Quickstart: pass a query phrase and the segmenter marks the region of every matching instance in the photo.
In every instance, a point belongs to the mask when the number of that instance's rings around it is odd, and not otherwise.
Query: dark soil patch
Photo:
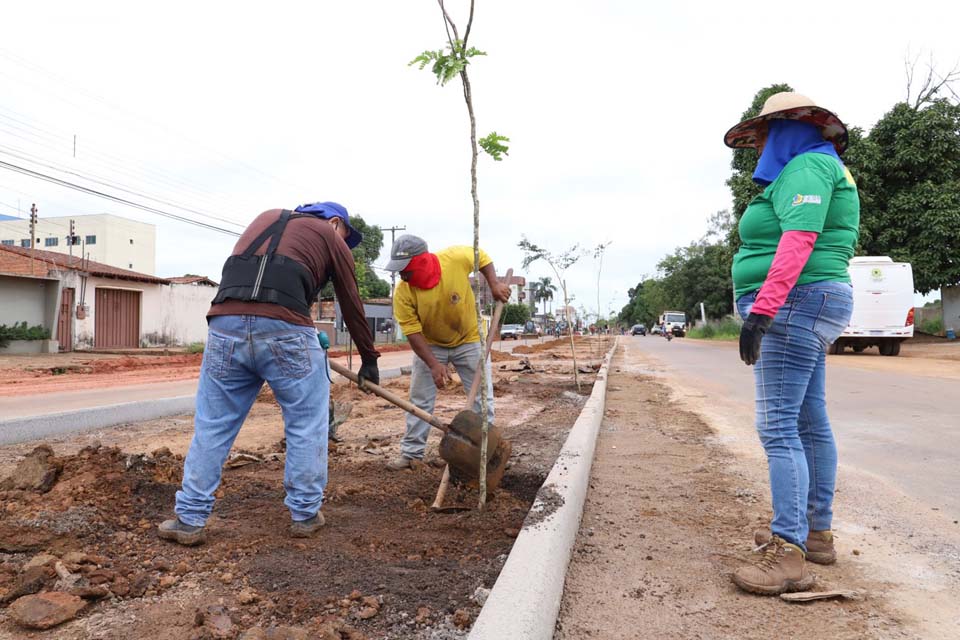
[[[357,630],[350,638],[409,638],[436,625],[447,625],[456,611],[460,620],[475,618],[480,606],[471,598],[479,586],[491,588],[540,487],[581,407],[561,394],[575,388],[572,382],[525,377],[511,386],[511,393],[545,399],[543,410],[506,431],[515,453],[501,487],[485,511],[440,514],[429,511],[443,469],[428,465],[395,474],[384,469],[382,457],[368,460],[330,450],[330,482],[323,510],[328,525],[312,539],[289,538],[289,514],[283,503],[283,461],[278,449],[257,452],[267,460],[225,471],[205,545],[188,549],[156,538],[156,525],[171,514],[182,471],[182,458],[162,449],[150,455],[129,455],[116,448],[94,446],[57,459],[63,469],[55,486],[45,495],[21,490],[0,493],[0,596],[13,588],[24,564],[40,551],[63,557],[70,552],[82,552],[92,560],[67,567],[82,577],[81,584],[102,585],[114,595],[87,608],[80,623],[93,611],[109,616],[115,606],[140,611],[136,629],[158,628],[157,638],[189,637],[196,609],[226,601],[238,628],[284,624],[313,628],[331,621]],[[132,624],[127,614],[116,617],[105,638],[123,637]],[[35,637],[95,637],[71,626],[70,636],[61,627]],[[372,616],[364,618],[362,598],[375,598],[379,604]],[[0,610],[0,634],[20,632]],[[475,493],[453,490],[453,497],[473,507]],[[159,606],[151,603],[175,597],[184,584],[180,604]],[[244,604],[238,595],[248,589],[257,599]],[[56,579],[53,575],[43,589],[51,590]]]

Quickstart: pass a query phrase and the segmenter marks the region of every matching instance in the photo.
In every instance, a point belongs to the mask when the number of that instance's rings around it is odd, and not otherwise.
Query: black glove
[[[361,389],[365,381],[378,385],[380,381],[380,377],[376,359],[368,361],[364,359],[358,372],[358,377]]]
[[[752,365],[756,363],[759,358],[762,337],[773,323],[773,318],[769,316],[750,313],[743,324],[740,335],[740,356],[743,362],[748,365]]]

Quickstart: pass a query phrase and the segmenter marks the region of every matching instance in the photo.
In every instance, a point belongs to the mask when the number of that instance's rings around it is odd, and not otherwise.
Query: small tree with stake
[[[533,243],[524,236],[517,246],[526,254],[523,260],[523,268],[527,269],[530,265],[540,260],[544,261],[550,266],[560,283],[564,301],[564,317],[567,321],[570,332],[570,343],[573,362],[574,376],[578,391],[582,390],[580,385],[573,332],[567,317],[567,308],[570,303],[565,276],[565,272],[585,255],[584,250],[577,244],[560,253],[553,253]]]
[[[508,148],[504,143],[509,142],[509,138],[492,132],[478,141],[475,114],[472,99],[472,88],[467,70],[471,58],[486,55],[486,53],[468,45],[474,17],[475,1],[470,0],[469,15],[462,39],[456,25],[448,12],[443,0],[437,0],[443,17],[447,41],[446,47],[436,50],[426,50],[411,61],[408,66],[417,65],[420,70],[429,65],[440,86],[459,76],[461,82],[470,125],[471,165],[471,195],[473,203],[474,257],[474,280],[477,320],[483,345],[487,339],[483,326],[479,292],[480,283],[479,260],[479,204],[477,183],[478,145],[496,161],[501,161],[504,155],[508,155]],[[479,487],[479,508],[483,510],[486,500],[486,467],[489,425],[487,418],[488,399],[487,395],[486,368],[482,363],[479,369],[482,425],[481,456]]]

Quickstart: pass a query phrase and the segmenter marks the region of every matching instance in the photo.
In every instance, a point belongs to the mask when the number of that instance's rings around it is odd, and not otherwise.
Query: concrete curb
[[[58,436],[177,415],[193,414],[195,409],[195,394],[175,397],[115,404],[81,409],[75,411],[45,414],[0,420],[0,446],[19,443],[54,436]],[[411,374],[411,367],[405,366],[381,371],[381,379],[389,379]]]
[[[505,564],[469,635],[469,640],[551,640],[554,636],[568,566],[576,536],[580,525],[598,431],[604,414],[608,369],[618,342],[616,338],[599,371],[591,394],[573,427],[554,465],[540,490],[528,516],[547,512],[545,519],[534,525],[526,524],[516,540]],[[547,505],[559,502],[557,495],[562,499],[562,505],[550,514]]]
[[[195,404],[195,395],[183,396],[94,407],[67,412],[49,414],[4,420],[0,420],[0,446],[49,437],[63,435],[180,414],[193,413]]]

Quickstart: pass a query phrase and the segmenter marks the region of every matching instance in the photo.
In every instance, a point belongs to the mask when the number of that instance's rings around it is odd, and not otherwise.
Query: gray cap
[[[395,272],[403,270],[408,264],[413,257],[428,252],[428,247],[426,241],[419,237],[412,235],[402,235],[395,240],[391,249],[390,260],[384,269]]]

